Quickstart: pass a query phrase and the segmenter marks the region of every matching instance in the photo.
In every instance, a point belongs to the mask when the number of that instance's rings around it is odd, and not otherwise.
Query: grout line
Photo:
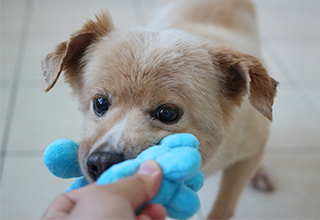
[[[263,41],[267,43],[269,47],[264,47],[264,50],[269,56],[274,63],[279,69],[284,76],[288,81],[291,86],[293,87],[295,92],[299,95],[302,100],[317,119],[320,123],[320,110],[318,107],[307,93],[306,94],[305,88],[298,78],[290,69],[287,64],[283,61],[281,57],[275,49],[271,42],[264,35],[264,37]]]
[[[2,177],[6,155],[6,151],[10,134],[11,127],[13,119],[13,115],[15,107],[18,91],[19,84],[19,80],[22,70],[23,63],[28,39],[29,29],[31,23],[31,19],[33,10],[34,0],[29,0],[25,6],[24,14],[21,32],[20,39],[19,38],[18,54],[16,58],[15,63],[13,75],[13,80],[11,86],[8,105],[7,116],[5,120],[4,130],[3,130],[1,146],[1,151],[0,174],[0,186],[1,184]]]

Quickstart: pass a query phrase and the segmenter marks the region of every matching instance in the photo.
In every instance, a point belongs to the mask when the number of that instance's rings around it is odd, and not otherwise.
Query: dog
[[[70,84],[74,95],[78,97],[80,110],[85,117],[83,137],[78,155],[80,166],[86,178],[93,183],[100,174],[114,164],[133,158],[146,149],[158,143],[166,136],[176,133],[190,133],[196,136],[200,142],[200,152],[202,156],[202,170],[206,177],[218,170],[223,170],[220,189],[214,206],[209,214],[208,219],[228,219],[233,216],[237,201],[243,188],[258,170],[255,181],[264,181],[271,188],[268,178],[259,171],[260,163],[269,134],[269,125],[272,120],[272,108],[278,82],[270,77],[262,64],[254,8],[250,0],[185,0],[174,2],[162,9],[152,22],[153,27],[139,27],[124,29],[116,29],[108,12],[98,14],[95,21],[89,19],[81,29],[70,35],[70,39],[59,44],[53,52],[47,55],[42,63],[45,79],[48,84],[46,91],[52,89],[60,75],[64,73],[65,81]]]

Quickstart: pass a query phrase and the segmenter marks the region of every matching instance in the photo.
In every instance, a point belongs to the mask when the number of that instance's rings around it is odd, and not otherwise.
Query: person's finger
[[[114,193],[110,191],[106,188],[94,184],[87,186],[85,191],[70,195],[74,198],[77,204],[72,211],[68,217],[71,219],[124,219],[134,219],[135,215],[134,211],[131,205],[128,200],[124,197],[120,195]]]
[[[162,171],[160,165],[153,160],[149,160],[142,163],[142,164],[137,171],[132,177],[126,178],[109,185],[104,186],[111,192],[127,198],[133,209],[135,210],[142,206],[145,203],[151,200],[157,193],[160,187],[161,183],[162,175]]]
[[[94,184],[75,190],[70,191],[60,196],[53,202],[45,213],[43,219],[51,219],[67,217],[74,218],[104,218],[108,217],[113,218],[117,216],[123,219],[134,219],[134,211],[153,198],[158,191],[161,183],[162,173],[160,166],[154,161],[146,161],[141,165],[136,174],[131,177],[120,180],[112,184],[99,186]],[[125,213],[124,210],[131,210]]]
[[[59,219],[64,217],[68,215],[73,208],[75,204],[69,197],[64,194],[60,195],[51,203],[51,204],[47,209],[43,215],[41,219]]]
[[[155,204],[150,204],[145,207],[139,214],[137,217],[142,215],[143,216],[148,216],[152,219],[163,220],[166,218],[166,210],[162,205],[154,203]]]
[[[137,215],[135,219],[138,220],[152,220],[152,218],[149,218],[151,217],[145,214],[139,214],[141,215]]]

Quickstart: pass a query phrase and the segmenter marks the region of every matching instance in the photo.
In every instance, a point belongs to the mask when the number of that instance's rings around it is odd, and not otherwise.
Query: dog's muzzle
[[[87,162],[87,166],[88,172],[91,178],[95,181],[97,180],[102,173],[113,165],[121,162],[124,161],[124,156],[125,155],[112,152],[94,152],[88,157]]]

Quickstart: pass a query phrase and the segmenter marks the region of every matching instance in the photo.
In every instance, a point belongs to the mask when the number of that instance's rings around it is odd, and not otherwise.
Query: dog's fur
[[[83,172],[90,181],[86,165],[88,155],[97,150],[121,153],[127,159],[136,157],[141,151],[157,143],[166,136],[175,133],[192,133],[199,139],[202,158],[202,170],[206,176],[219,169],[223,169],[223,176],[220,191],[214,207],[208,218],[230,218],[233,214],[237,200],[244,186],[256,171],[259,165],[269,133],[269,120],[272,120],[272,108],[277,82],[268,76],[267,72],[260,62],[260,52],[253,5],[247,0],[187,0],[173,3],[161,11],[153,23],[158,29],[139,28],[125,29],[115,29],[108,13],[102,13],[96,17],[96,21],[87,21],[82,29],[72,34],[69,40],[58,45],[55,51],[47,55],[42,64],[49,91],[55,84],[61,72],[64,72],[65,79],[71,86],[75,95],[79,98],[80,108],[85,118],[84,133],[79,152],[79,161]],[[158,106],[169,103],[177,106],[184,112],[180,120],[172,124],[164,124],[150,115]],[[92,108],[92,100],[98,96],[107,97],[112,105],[103,117],[97,117]]]

